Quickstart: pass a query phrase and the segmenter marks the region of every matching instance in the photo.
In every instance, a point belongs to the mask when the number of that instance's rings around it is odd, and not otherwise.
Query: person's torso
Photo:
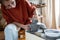
[[[27,22],[25,21],[28,20],[28,14],[25,2],[21,0],[16,0],[16,5],[17,3],[16,8],[6,9],[4,9],[6,8],[2,6],[2,10],[6,13],[2,13],[5,14],[9,17],[12,19],[11,20],[25,24],[23,23]]]

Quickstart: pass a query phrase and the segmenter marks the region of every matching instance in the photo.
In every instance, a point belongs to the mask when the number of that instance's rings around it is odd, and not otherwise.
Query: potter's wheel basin
[[[60,31],[56,29],[47,29],[44,31],[46,36],[51,37],[60,37]]]

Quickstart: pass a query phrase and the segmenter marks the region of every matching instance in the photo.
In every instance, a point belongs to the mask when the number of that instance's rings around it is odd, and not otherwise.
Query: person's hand
[[[26,29],[24,30],[29,30],[30,29],[29,25],[21,25],[21,28]]]
[[[25,25],[21,24],[17,22],[13,22],[13,25],[14,23],[17,27],[18,29],[19,27],[24,29],[26,30],[29,30],[29,24]]]
[[[3,6],[4,5],[6,9],[15,8],[16,6],[16,1],[14,0],[10,0],[6,1],[6,0],[3,2]]]

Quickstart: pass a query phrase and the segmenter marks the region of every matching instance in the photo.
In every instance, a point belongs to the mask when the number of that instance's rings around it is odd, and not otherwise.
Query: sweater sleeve
[[[26,5],[28,13],[28,15],[31,19],[33,15],[36,7],[32,5],[26,0]]]

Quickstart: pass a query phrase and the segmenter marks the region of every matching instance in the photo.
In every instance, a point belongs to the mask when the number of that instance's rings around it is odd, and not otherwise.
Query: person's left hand
[[[16,1],[14,0],[10,0],[6,1],[6,0],[3,2],[3,6],[4,5],[6,9],[15,8],[16,6]]]

